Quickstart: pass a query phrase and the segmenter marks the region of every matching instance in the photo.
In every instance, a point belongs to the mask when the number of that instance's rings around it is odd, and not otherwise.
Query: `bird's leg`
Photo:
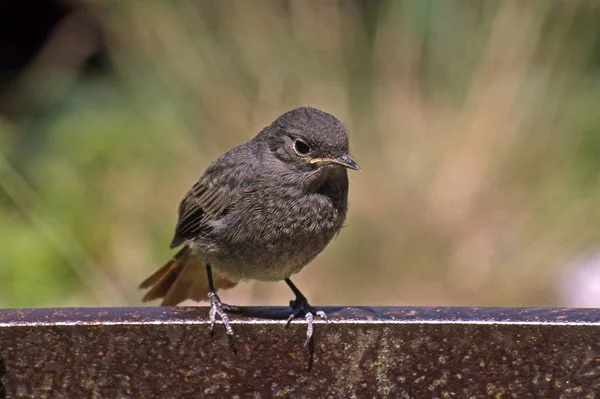
[[[295,295],[295,299],[290,301],[290,305],[292,309],[292,313],[287,320],[286,327],[288,327],[292,320],[303,315],[307,323],[307,334],[304,346],[309,348],[309,369],[311,369],[314,351],[313,326],[314,317],[317,316],[327,321],[327,315],[322,311],[320,311],[310,305],[305,297],[289,278],[286,278],[285,281]]]
[[[228,316],[224,309],[232,309],[236,307],[224,304],[223,304],[218,296],[215,292],[212,276],[212,270],[211,266],[207,261],[206,268],[209,290],[209,295],[210,309],[209,313],[210,323],[210,333],[212,337],[214,334],[214,328],[216,320],[216,314],[220,317],[225,327],[230,347],[234,353],[238,351],[235,344],[235,338],[233,330],[230,324]]]

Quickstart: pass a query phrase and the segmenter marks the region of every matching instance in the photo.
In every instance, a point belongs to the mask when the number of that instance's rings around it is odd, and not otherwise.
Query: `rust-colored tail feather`
[[[208,299],[209,290],[204,260],[198,255],[192,252],[189,246],[186,245],[179,251],[163,266],[140,284],[139,289],[151,288],[141,300],[144,302],[156,299],[163,298],[161,306],[173,306],[187,299],[191,299],[195,301],[203,301]],[[229,288],[234,286],[238,283],[227,280],[213,270],[213,279],[215,290]]]

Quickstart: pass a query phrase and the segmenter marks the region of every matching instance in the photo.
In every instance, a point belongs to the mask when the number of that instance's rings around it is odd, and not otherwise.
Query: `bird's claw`
[[[316,316],[323,319],[327,322],[327,317],[325,313],[321,310],[317,310],[313,307],[309,305],[307,299],[302,297],[295,300],[290,301],[290,305],[292,308],[292,312],[287,320],[286,324],[286,328],[290,325],[291,321],[303,315],[307,323],[307,337],[304,346],[307,346],[312,338],[314,328],[313,323],[315,315]]]
[[[225,327],[230,348],[235,354],[237,351],[235,340],[235,336],[232,328],[230,324],[228,316],[224,309],[228,306],[222,303],[219,297],[214,292],[210,292],[209,295],[210,309],[209,313],[210,325],[210,333],[211,337],[214,336],[214,328],[216,321],[216,316],[218,315]]]
[[[290,305],[292,308],[292,312],[286,323],[286,328],[290,325],[291,321],[299,317],[303,316],[307,324],[307,328],[306,339],[304,343],[304,347],[308,347],[309,355],[309,360],[308,369],[311,370],[314,356],[314,339],[313,335],[314,327],[314,320],[315,316],[323,319],[327,322],[327,316],[323,311],[317,310],[309,304],[305,297],[298,297],[294,300],[290,301]]]
[[[315,315],[319,317],[327,322],[328,322],[328,320],[327,316],[324,311],[318,310],[320,311],[316,311]]]

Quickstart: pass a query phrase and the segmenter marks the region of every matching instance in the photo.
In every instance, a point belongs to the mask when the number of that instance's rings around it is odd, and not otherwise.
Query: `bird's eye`
[[[309,154],[311,150],[308,144],[300,139],[296,139],[294,143],[294,150],[298,156],[306,156]]]

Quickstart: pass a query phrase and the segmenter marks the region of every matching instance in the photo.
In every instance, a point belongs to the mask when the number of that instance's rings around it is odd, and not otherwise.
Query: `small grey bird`
[[[347,129],[335,116],[314,108],[302,107],[286,112],[249,141],[229,151],[212,163],[183,199],[179,207],[179,217],[171,247],[183,246],[165,265],[141,283],[140,288],[151,288],[144,297],[143,301],[163,298],[162,305],[175,305],[187,299],[198,301],[209,299],[210,307],[211,334],[214,328],[216,314],[221,318],[233,347],[233,332],[225,310],[235,311],[236,307],[222,303],[216,293],[218,289],[232,287],[244,280],[276,281],[284,280],[294,293],[296,299],[290,302],[292,309],[288,322],[303,315],[308,323],[306,345],[312,340],[313,320],[315,315],[325,317],[324,313],[316,311],[290,279],[321,252],[341,229],[347,213],[348,178],[346,169],[361,170],[349,154]]]

